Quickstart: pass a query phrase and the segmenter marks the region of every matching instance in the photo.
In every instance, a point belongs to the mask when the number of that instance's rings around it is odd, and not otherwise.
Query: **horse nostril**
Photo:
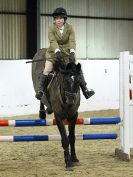
[[[69,104],[69,100],[67,96],[66,99],[66,104]]]
[[[66,100],[66,104],[70,106],[74,104],[75,102],[73,98],[67,98]]]
[[[67,105],[71,105],[71,106],[75,104],[75,101],[76,97],[75,93],[65,92],[65,101]]]

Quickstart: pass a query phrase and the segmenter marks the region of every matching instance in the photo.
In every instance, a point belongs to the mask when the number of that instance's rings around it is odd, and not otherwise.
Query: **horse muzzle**
[[[67,105],[72,106],[74,103],[75,105],[76,97],[77,93],[73,93],[65,91],[65,95],[66,103]]]

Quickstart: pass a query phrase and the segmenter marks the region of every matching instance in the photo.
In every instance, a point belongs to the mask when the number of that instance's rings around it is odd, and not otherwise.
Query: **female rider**
[[[72,62],[76,62],[75,59],[75,50],[76,46],[75,35],[72,25],[71,25],[66,22],[67,18],[67,13],[65,9],[61,7],[57,8],[56,8],[53,13],[54,23],[49,27],[48,36],[50,45],[46,53],[46,61],[44,70],[42,76],[41,74],[39,88],[36,94],[36,98],[40,100],[45,92],[46,89],[48,84],[48,74],[52,71],[53,67],[53,62],[54,64],[55,60],[62,60],[63,56],[64,58],[64,60],[68,60]],[[86,99],[90,98],[95,93],[92,89],[90,90],[87,89],[85,80],[82,72],[80,72],[79,79],[80,86],[83,93]]]

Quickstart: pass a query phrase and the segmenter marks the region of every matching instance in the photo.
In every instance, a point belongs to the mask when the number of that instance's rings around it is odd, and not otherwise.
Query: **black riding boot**
[[[35,96],[38,100],[42,100],[40,99],[42,98],[45,91],[47,87],[48,83],[48,76],[43,74],[42,74],[40,78],[40,81],[38,90]]]
[[[81,70],[79,77],[79,83],[84,96],[85,96],[86,100],[87,99],[94,95],[96,93],[91,89],[92,90],[88,90],[87,86],[86,88],[87,83],[85,81],[84,76]]]

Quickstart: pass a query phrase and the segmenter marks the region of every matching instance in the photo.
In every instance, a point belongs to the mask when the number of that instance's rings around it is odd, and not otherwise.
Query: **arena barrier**
[[[120,130],[120,145],[119,149],[116,149],[115,152],[116,155],[123,160],[130,160],[130,149],[133,148],[133,55],[129,55],[131,54],[127,51],[120,53],[119,66],[119,78],[120,76],[119,83],[120,101],[120,115],[121,119]]]
[[[57,120],[53,119],[46,120],[42,119],[39,120],[37,119],[33,120],[0,120],[0,126],[11,126],[15,127],[28,126],[45,126],[56,125],[56,121]],[[81,124],[86,125],[91,125],[108,124],[116,124],[120,123],[120,117],[113,117],[111,118],[78,118],[76,124],[81,125]],[[68,124],[67,120],[64,120],[64,124],[66,125]]]

